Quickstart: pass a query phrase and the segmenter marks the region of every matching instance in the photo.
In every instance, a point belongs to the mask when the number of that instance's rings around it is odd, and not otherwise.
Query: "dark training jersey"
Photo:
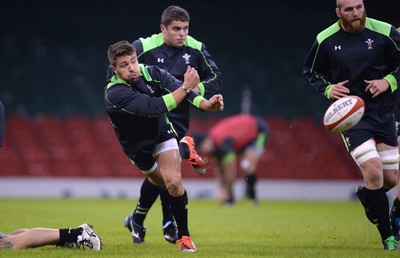
[[[119,141],[122,146],[124,151],[129,158],[134,161],[145,156],[147,157],[153,153],[154,148],[159,141],[161,127],[165,127],[166,119],[165,114],[178,106],[171,93],[183,84],[166,71],[155,66],[145,66],[140,63],[140,80],[132,86],[115,75],[110,78],[105,89],[104,98],[105,108]],[[192,91],[188,94],[183,102],[187,102],[199,107],[200,101],[205,98]],[[175,132],[172,129],[168,132],[177,137]]]
[[[214,95],[220,93],[222,81],[220,72],[212,57],[208,52],[204,44],[196,40],[192,36],[187,36],[184,46],[180,48],[171,47],[164,43],[161,33],[145,38],[140,38],[132,43],[135,48],[137,53],[139,63],[154,65],[166,70],[176,78],[183,82],[183,77],[188,66],[195,68],[199,74],[200,80],[199,86],[201,95],[208,99]],[[189,127],[190,117],[190,103],[183,101],[178,107],[167,114],[168,118],[173,124],[179,139],[184,137]]]
[[[362,119],[370,122],[376,125],[386,122],[393,118],[395,103],[396,90],[400,81],[400,33],[390,24],[369,18],[367,18],[365,28],[361,33],[357,34],[348,33],[341,29],[338,21],[317,35],[317,37],[305,61],[303,74],[307,76],[310,83],[313,86],[322,94],[328,98],[332,85],[349,79],[349,83],[346,86],[350,91],[349,95],[355,95],[361,97],[364,101],[366,106],[365,113]],[[373,98],[371,92],[365,92],[366,84],[363,80],[372,80],[385,78],[390,84],[388,90],[377,97]]]
[[[397,103],[396,106],[395,114],[396,122],[396,130],[398,135],[400,136],[400,92],[398,89],[396,96],[397,97],[396,102]],[[397,29],[400,33],[400,27],[399,27]]]

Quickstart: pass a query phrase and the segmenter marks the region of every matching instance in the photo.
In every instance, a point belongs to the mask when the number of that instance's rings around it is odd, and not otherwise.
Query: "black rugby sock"
[[[82,234],[82,228],[77,228],[73,229],[69,228],[64,228],[66,229],[59,229],[60,235],[60,240],[58,244],[56,245],[60,246],[64,246],[66,242],[67,243],[76,243],[77,241],[77,237]]]
[[[159,194],[159,187],[150,183],[149,179],[147,177],[143,182],[140,193],[140,199],[139,197],[138,203],[133,213],[134,221],[137,225],[143,226],[145,218],[146,218],[148,212],[156,200]]]
[[[400,199],[399,201],[398,197],[396,197],[393,203],[393,206],[392,211],[395,218],[400,218]]]
[[[246,185],[246,196],[251,199],[255,200],[256,198],[256,184],[257,178],[255,174],[254,173],[245,177]]]
[[[375,190],[370,190],[365,187],[365,200],[367,204],[375,214],[377,219],[377,227],[382,239],[382,241],[386,239],[391,236],[392,236],[392,232],[390,223],[388,209],[389,211],[389,204],[387,196],[385,190],[382,188]]]
[[[167,190],[162,188],[160,188],[160,196],[162,208],[163,218],[163,226],[166,222],[170,221],[174,221],[173,215],[170,206],[170,196]]]
[[[182,159],[188,159],[190,155],[190,153],[188,145],[186,143],[180,142],[179,145],[179,149],[180,155]]]
[[[187,210],[188,203],[188,199],[186,189],[184,193],[182,196],[174,197],[170,195],[170,198],[171,210],[175,218],[177,224],[178,230],[178,238],[181,239],[183,235],[184,236],[190,236],[188,226],[188,208]]]

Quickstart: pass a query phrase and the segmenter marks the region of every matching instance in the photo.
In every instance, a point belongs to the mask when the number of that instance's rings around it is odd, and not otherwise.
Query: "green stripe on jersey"
[[[200,96],[195,97],[193,101],[193,105],[194,105],[198,108],[200,108],[200,102],[205,99],[205,98],[199,95]]]
[[[147,68],[144,64],[139,64],[140,71],[140,75],[144,77],[146,81],[151,82],[149,81],[153,81],[153,80]]]
[[[201,51],[202,42],[198,41],[192,37],[191,36],[187,36],[185,43],[188,46],[194,49],[196,49],[200,51]]]
[[[153,34],[152,36],[145,38],[140,38],[139,40],[141,41],[143,48],[143,53],[144,53],[160,46],[165,43],[162,37],[162,33],[158,33],[160,34]],[[185,45],[190,47],[194,49],[201,50],[202,43],[199,41],[188,35],[185,42]]]
[[[152,36],[146,38],[142,38],[138,39],[142,42],[143,49],[143,53],[144,53],[151,50],[152,49],[156,48],[161,45],[164,44],[164,41],[161,33],[157,34],[153,34]]]
[[[126,82],[115,75],[111,78],[111,79],[109,83],[107,85],[107,89],[111,88],[112,87],[117,84],[124,84],[128,86],[129,87],[131,86]]]
[[[334,34],[335,33],[340,30],[339,22],[336,22],[329,27],[324,30],[317,35],[317,40],[319,44],[327,38]]]
[[[172,94],[173,93],[168,93],[170,94],[163,95],[162,97],[166,106],[168,111],[170,111],[177,107],[177,104]]]
[[[388,36],[390,35],[391,27],[391,25],[385,22],[384,22],[370,18],[366,18],[366,23],[365,27],[375,32]],[[334,34],[335,33],[340,30],[340,26],[339,25],[340,21],[333,23],[330,27],[329,27],[324,30],[317,35],[317,40],[319,44],[327,38]]]
[[[389,37],[391,29],[391,25],[385,22],[384,22],[369,18],[367,18],[365,27],[367,28],[378,33],[382,34]]]

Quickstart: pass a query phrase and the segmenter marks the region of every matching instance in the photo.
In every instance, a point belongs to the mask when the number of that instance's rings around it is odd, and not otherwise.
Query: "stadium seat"
[[[288,129],[289,126],[287,121],[285,118],[279,117],[268,117],[263,119],[268,123],[270,130],[276,132],[280,131],[284,131]]]
[[[13,177],[24,176],[25,174],[24,164],[21,159],[17,146],[13,140],[12,133],[12,127],[7,124],[5,128],[3,147],[0,147],[0,176],[7,176]]]
[[[119,162],[111,165],[111,167],[112,173],[114,177],[122,177],[133,178],[142,177],[144,178],[145,176],[139,169],[128,161],[124,161],[126,162]]]
[[[99,160],[98,160],[94,162],[90,161],[85,161],[81,164],[82,168],[82,172],[83,176],[88,177],[113,177],[112,169],[111,168],[109,163],[105,161]]]
[[[38,128],[37,130],[38,134],[41,138],[43,143],[49,154],[49,161],[52,165],[53,169],[52,174],[54,176],[60,177],[65,176],[81,176],[81,169],[77,157],[72,150],[71,143],[67,140],[62,123],[62,119],[54,116],[41,116],[34,119],[35,124]]]
[[[94,129],[92,131],[96,133],[98,142],[104,149],[103,154],[107,157],[103,157],[109,161],[110,172],[112,176],[119,177],[139,177],[143,176],[142,172],[133,165],[131,163],[126,155],[123,151],[121,146],[117,138],[110,122],[106,116],[95,116],[91,121],[91,125]]]
[[[281,157],[276,150],[272,150],[271,148],[267,148],[267,149],[263,156],[259,162],[256,173],[259,178],[280,179],[288,179],[293,178],[293,171],[290,165],[288,165],[288,162],[284,160],[284,157]]]
[[[42,139],[39,135],[38,130],[30,117],[12,117],[7,119],[7,124],[6,128],[12,128],[7,132],[9,133],[13,143],[15,144],[16,149],[19,154],[21,161],[25,170],[24,173],[27,176],[51,176],[52,172],[52,167],[49,161],[49,154],[43,145]]]
[[[4,144],[5,147],[1,148],[0,149],[0,176],[11,176],[16,177],[23,176],[25,175],[25,171],[22,163],[21,162],[20,158],[16,151],[13,149],[8,140],[6,140]]]
[[[52,174],[52,176],[57,177],[76,177],[76,178],[80,177],[84,177],[86,175],[82,172],[82,168],[81,164],[76,161],[70,161],[72,160],[68,161],[60,161],[53,164],[54,170]]]

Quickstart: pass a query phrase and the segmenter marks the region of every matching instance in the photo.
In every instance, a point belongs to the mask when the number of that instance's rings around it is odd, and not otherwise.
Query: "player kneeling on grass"
[[[0,249],[19,249],[34,248],[49,245],[53,245],[79,249],[82,245],[99,252],[102,248],[102,240],[97,236],[93,230],[93,226],[85,223],[73,229],[69,228],[60,229],[44,228],[20,229],[7,234],[0,233]]]

